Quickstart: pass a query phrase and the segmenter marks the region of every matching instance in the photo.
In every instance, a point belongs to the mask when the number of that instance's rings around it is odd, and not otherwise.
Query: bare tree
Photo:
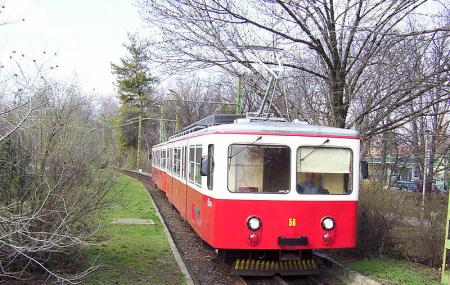
[[[416,12],[429,1],[370,1],[364,0],[342,1],[250,1],[219,0],[199,1],[193,0],[175,1],[141,0],[140,4],[145,19],[159,28],[160,34],[150,41],[154,52],[153,58],[159,58],[171,67],[193,68],[218,66],[247,80],[249,85],[264,86],[264,81],[249,80],[245,73],[262,74],[253,64],[257,57],[267,65],[277,65],[273,49],[277,49],[285,67],[300,75],[305,80],[312,81],[314,85],[305,95],[301,102],[311,102],[311,96],[321,104],[314,117],[327,124],[342,127],[360,126],[363,118],[379,112],[380,105],[392,95],[404,96],[407,90],[403,90],[399,84],[372,101],[366,102],[364,92],[371,87],[368,80],[375,69],[388,66],[392,70],[396,68],[389,65],[389,58],[385,56],[391,50],[402,46],[412,38],[419,36],[428,40],[448,34],[449,26],[435,26],[417,30],[406,31],[404,27],[405,20]],[[426,89],[423,82],[435,74],[448,72],[448,66],[431,74],[425,74],[422,80],[409,82],[408,89],[414,89],[418,84],[420,89],[417,93]],[[409,100],[398,100],[387,112],[402,106]],[[291,93],[291,104],[297,101],[298,93]],[[254,47],[270,47],[272,50],[263,49]],[[363,110],[356,108],[362,104]]]

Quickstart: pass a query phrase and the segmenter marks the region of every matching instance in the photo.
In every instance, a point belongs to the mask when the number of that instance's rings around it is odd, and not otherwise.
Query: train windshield
[[[234,144],[229,147],[228,154],[228,188],[230,192],[251,193],[288,193],[290,190],[290,159],[291,155],[289,147],[285,146],[254,145],[250,144]]]
[[[352,153],[350,149],[342,148],[338,148],[310,146],[304,146],[297,149],[296,191],[300,194],[350,194],[352,191]]]

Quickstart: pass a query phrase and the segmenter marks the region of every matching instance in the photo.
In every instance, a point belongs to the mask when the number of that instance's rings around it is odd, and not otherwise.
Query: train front
[[[217,210],[214,238],[216,248],[225,249],[239,249],[249,251],[254,258],[259,253],[266,255],[271,252],[282,258],[283,254],[293,254],[299,256],[311,249],[342,248],[351,248],[356,246],[359,175],[359,140],[357,135],[335,136],[293,136],[257,135],[249,139],[246,135],[247,143],[238,142],[244,140],[243,136],[227,146],[226,181],[227,191]]]

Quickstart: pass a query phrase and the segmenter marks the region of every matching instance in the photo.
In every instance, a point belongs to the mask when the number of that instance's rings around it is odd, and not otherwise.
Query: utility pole
[[[142,117],[143,107],[141,95],[140,94],[138,98],[139,108],[139,112],[138,131],[137,145],[136,160],[136,169],[139,170],[141,158],[141,147],[142,129]]]
[[[164,114],[164,106],[162,105],[160,105],[160,138],[160,143],[165,141],[166,138],[165,133],[165,127]]]
[[[423,179],[422,183],[423,188],[422,199],[422,212],[424,212],[425,206],[426,189],[427,183],[427,154],[428,132],[430,131],[426,130],[424,132],[424,155],[423,174]]]
[[[180,108],[177,103],[176,107],[175,116],[175,133],[177,133],[181,130],[180,129],[179,112]]]
[[[240,75],[238,78],[238,85],[236,99],[235,113],[238,115],[242,114],[241,97],[242,99],[242,78]]]

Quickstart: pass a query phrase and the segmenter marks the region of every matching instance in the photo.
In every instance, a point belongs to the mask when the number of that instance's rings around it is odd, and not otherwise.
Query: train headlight
[[[255,231],[259,229],[260,229],[261,225],[261,220],[259,218],[255,217],[252,217],[248,219],[247,224],[248,228],[251,230]]]
[[[331,230],[335,227],[335,222],[333,218],[329,217],[325,217],[324,219],[323,217],[321,224],[323,229],[328,231]]]

